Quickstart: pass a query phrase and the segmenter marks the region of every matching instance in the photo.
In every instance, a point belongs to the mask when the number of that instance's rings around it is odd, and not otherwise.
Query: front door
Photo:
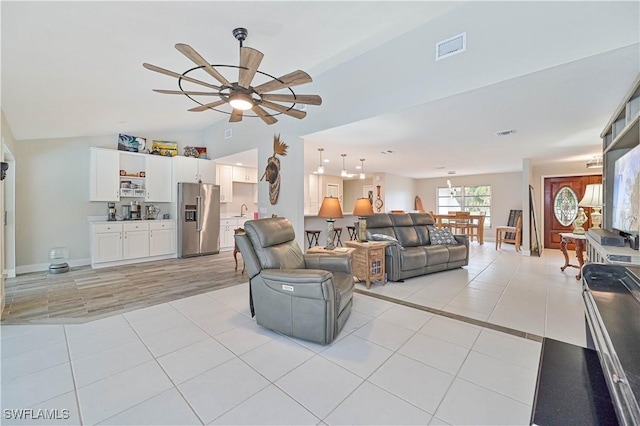
[[[578,204],[584,194],[587,184],[602,183],[602,175],[583,176],[545,178],[544,183],[544,248],[559,249],[561,240],[560,233],[571,232],[573,228],[572,224],[578,212]],[[584,207],[588,220],[583,226],[585,230],[591,227],[591,208]],[[570,244],[569,249],[575,249]]]

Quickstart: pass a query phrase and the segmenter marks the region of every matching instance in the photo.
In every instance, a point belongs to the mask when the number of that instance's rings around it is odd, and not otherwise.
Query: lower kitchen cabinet
[[[164,221],[160,222],[149,222],[149,256],[158,256],[174,254],[176,253],[176,231],[175,222]]]
[[[142,221],[112,222],[91,222],[91,264],[93,268],[98,268],[172,258],[176,258],[176,225],[174,220],[148,221]]]
[[[226,250],[233,249],[235,244],[235,229],[244,227],[244,223],[249,219],[245,217],[241,218],[221,218],[220,223],[220,232],[219,236],[220,242],[220,250]]]

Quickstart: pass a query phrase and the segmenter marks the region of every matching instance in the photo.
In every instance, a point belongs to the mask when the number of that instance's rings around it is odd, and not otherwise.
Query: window
[[[437,210],[438,214],[446,214],[452,211],[468,211],[473,214],[480,214],[484,212],[485,216],[484,227],[491,227],[491,185],[481,185],[479,186],[462,186],[440,187],[437,190]]]

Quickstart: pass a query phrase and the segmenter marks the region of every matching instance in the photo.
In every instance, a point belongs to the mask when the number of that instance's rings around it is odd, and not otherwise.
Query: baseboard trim
[[[15,271],[16,274],[22,274],[38,272],[47,271],[49,267],[50,263],[42,263],[38,264],[35,264],[18,266]],[[89,258],[84,259],[74,259],[67,262],[70,267],[74,267],[87,266],[91,263]]]

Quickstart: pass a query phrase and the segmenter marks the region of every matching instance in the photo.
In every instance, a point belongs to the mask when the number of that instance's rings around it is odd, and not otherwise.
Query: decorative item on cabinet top
[[[119,134],[117,149],[119,150],[131,152],[141,152],[145,150],[146,140],[147,139],[139,137],[123,134]]]
[[[178,155],[178,146],[177,142],[169,141],[159,141],[153,140],[152,145],[151,154],[172,157]]]

